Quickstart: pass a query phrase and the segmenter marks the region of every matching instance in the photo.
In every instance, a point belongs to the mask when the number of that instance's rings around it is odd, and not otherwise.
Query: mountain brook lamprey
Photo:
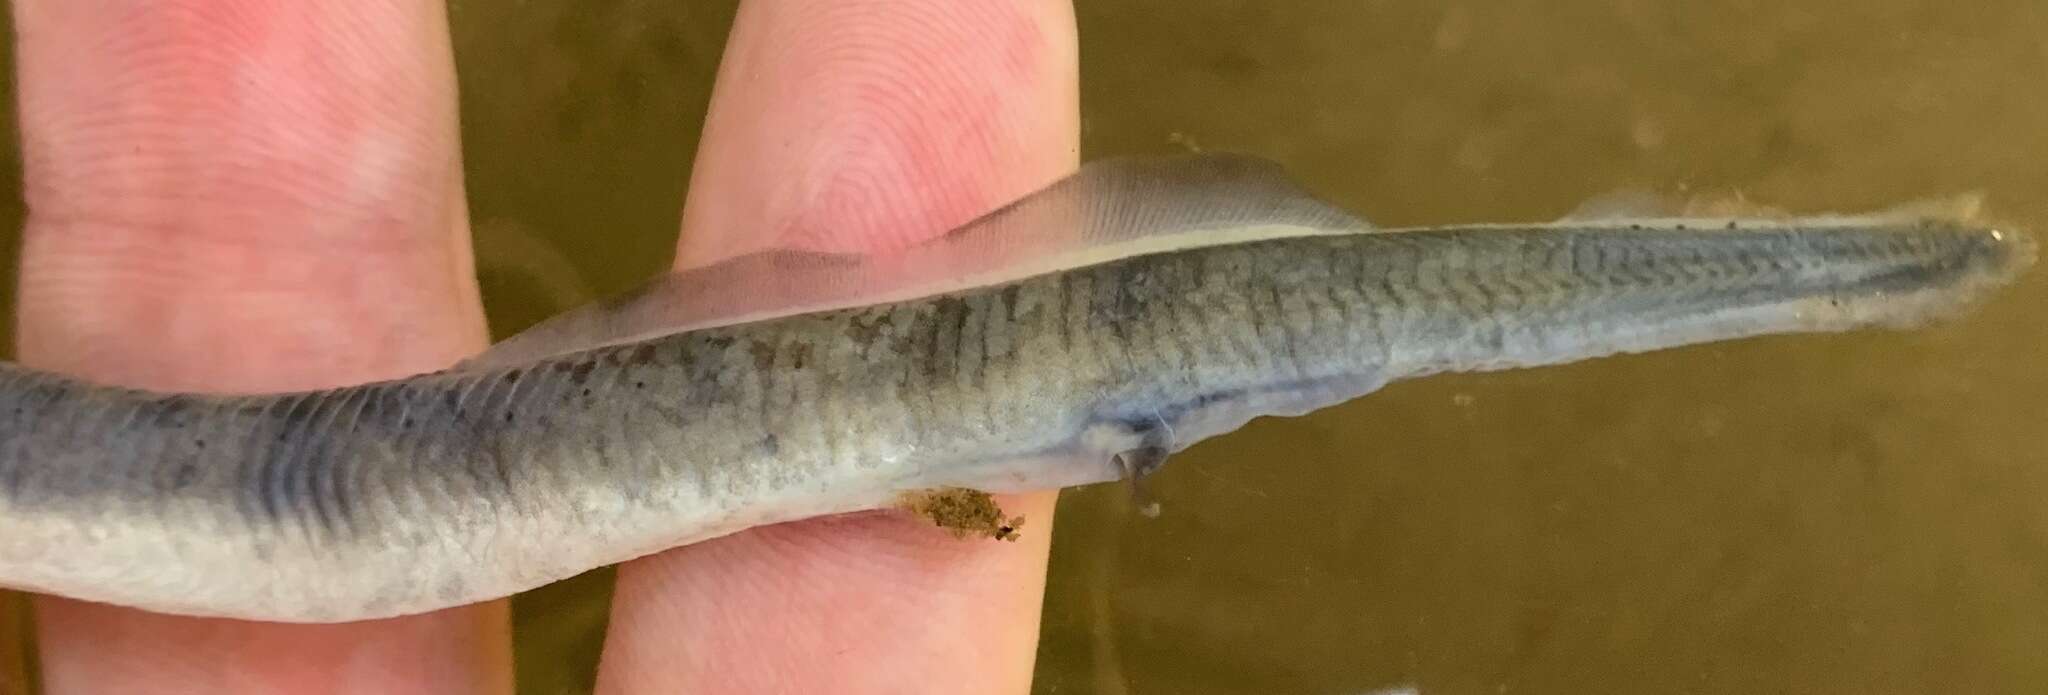
[[[1268,163],[1227,155],[1104,161],[925,245],[870,257],[767,251],[663,278],[635,295],[567,313],[446,371],[323,391],[264,395],[164,394],[121,389],[9,365],[0,368],[0,585],[174,613],[304,622],[343,621],[413,613],[510,595],[578,572],[763,524],[862,510],[907,506],[1000,537],[1016,530],[980,493],[1054,489],[1146,475],[1174,452],[1263,415],[1298,415],[1364,395],[1393,380],[1435,373],[1533,366],[1761,334],[1910,326],[1955,313],[2031,264],[2036,248],[2026,236],[1940,216],[1571,219],[1545,224],[1379,229],[1301,192]]]

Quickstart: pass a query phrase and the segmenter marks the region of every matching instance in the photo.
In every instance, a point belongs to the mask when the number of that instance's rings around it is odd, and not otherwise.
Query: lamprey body
[[[2030,264],[2035,247],[2022,235],[1951,220],[1891,216],[1740,220],[1627,219],[1381,230],[1286,186],[1268,165],[1232,156],[1103,162],[920,249],[869,259],[767,253],[666,279],[635,297],[570,314],[450,371],[316,392],[258,395],[159,394],[120,389],[12,366],[0,367],[0,585],[168,612],[289,621],[343,621],[412,613],[504,596],[582,571],[761,524],[892,506],[908,494],[941,487],[1006,493],[1091,484],[1147,473],[1173,452],[1264,415],[1297,415],[1364,395],[1393,380],[1441,372],[1526,367],[1752,335],[1914,325],[1954,313]]]

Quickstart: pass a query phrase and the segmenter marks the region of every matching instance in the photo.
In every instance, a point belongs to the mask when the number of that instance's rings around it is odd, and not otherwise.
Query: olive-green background
[[[1967,319],[1920,332],[1768,338],[1539,370],[1426,378],[1299,420],[1266,420],[1182,455],[1152,483],[1166,515],[1145,520],[1115,486],[1068,492],[1056,536],[1036,688],[1042,693],[1351,693],[1409,683],[1426,693],[1755,692],[2048,692],[2048,382],[2048,282],[2039,274]],[[1093,0],[1080,7],[1085,156],[1201,148],[1255,152],[1284,162],[1313,188],[1385,225],[1551,219],[1591,196],[1626,188],[1744,198],[1799,210],[1868,209],[1928,196],[1983,191],[1997,217],[2048,233],[2048,7],[2036,0],[1315,2]],[[592,297],[623,291],[666,265],[699,128],[734,3],[639,0],[451,0],[472,211],[490,319],[501,334]],[[587,689],[603,629],[607,574],[600,572],[520,597],[517,624],[522,691],[549,694]],[[19,159],[9,141],[0,186],[18,191]],[[20,202],[0,198],[5,235],[19,229]]]

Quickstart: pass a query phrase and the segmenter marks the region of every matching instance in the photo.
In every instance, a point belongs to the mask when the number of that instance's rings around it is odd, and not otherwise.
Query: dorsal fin
[[[1587,198],[1557,222],[1590,222],[1637,219],[1682,217],[1686,206],[1683,202],[1672,196],[1655,192],[1644,188],[1624,188]]]
[[[542,322],[464,363],[464,368],[509,366],[555,355],[652,338],[677,332],[853,306],[910,299],[988,285],[1149,253],[1283,236],[1370,230],[1366,221],[1319,200],[1287,179],[1277,164],[1240,154],[1196,154],[1154,158],[1116,158],[1090,163],[1068,177],[930,241],[885,255],[857,255],[778,250],[764,251],[661,277],[626,296],[585,306]]]
[[[1682,223],[1704,228],[1713,228],[1731,225],[1738,228],[1768,227],[1793,224],[1808,225],[1910,220],[1936,220],[1952,222],[1971,222],[1981,218],[1984,197],[1981,191],[1917,199],[1882,209],[1855,213],[1831,212],[1800,214],[1756,202],[1738,193],[1702,194],[1684,197],[1636,188],[1628,188],[1592,197],[1552,224],[1563,226],[1601,226],[1640,223],[1663,225]]]

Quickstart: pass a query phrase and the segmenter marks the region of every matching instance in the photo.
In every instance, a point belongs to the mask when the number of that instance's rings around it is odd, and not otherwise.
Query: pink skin
[[[33,365],[146,388],[265,392],[355,382],[442,367],[486,342],[469,250],[444,7],[428,0],[15,0],[29,213],[20,294],[21,358]],[[846,250],[902,247],[1062,175],[1075,164],[1077,101],[1072,9],[1057,0],[754,0],[740,9],[687,203],[678,265],[694,265],[773,244]],[[961,542],[894,514],[861,515],[764,528],[623,565],[598,686],[608,692],[1022,692],[1030,681],[1053,495],[1004,500],[1032,520],[1022,543]],[[509,692],[511,683],[504,601],[403,618],[338,625],[291,625],[177,617],[38,596],[42,669],[49,692]]]

